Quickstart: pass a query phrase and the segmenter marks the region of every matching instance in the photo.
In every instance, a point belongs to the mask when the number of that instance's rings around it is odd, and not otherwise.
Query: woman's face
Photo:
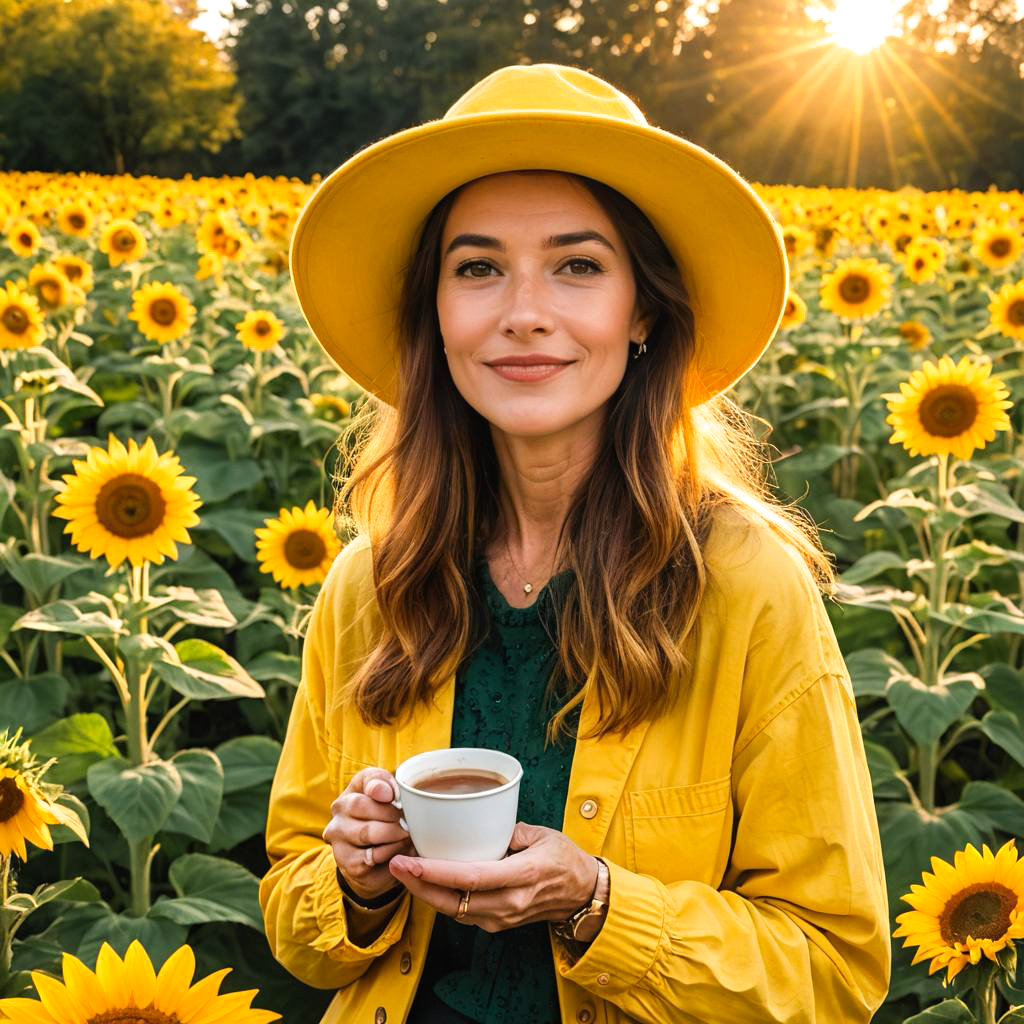
[[[437,294],[438,315],[453,381],[467,402],[500,431],[512,436],[549,437],[565,431],[567,436],[589,421],[598,424],[607,402],[622,380],[633,342],[647,335],[635,313],[635,280],[623,240],[599,204],[583,186],[558,172],[532,175],[509,172],[488,176],[466,186],[454,202],[441,239],[441,264]],[[519,372],[523,379],[511,379],[490,364],[507,357],[548,357],[566,365],[552,373],[550,366]],[[589,231],[604,238],[568,238]]]

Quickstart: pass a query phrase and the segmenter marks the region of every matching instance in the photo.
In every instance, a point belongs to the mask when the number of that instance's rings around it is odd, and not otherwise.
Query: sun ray
[[[914,113],[905,93],[898,80],[899,76],[887,65],[888,55],[882,48],[877,51],[879,58],[879,70],[885,77],[887,83],[895,94],[897,101],[901,104],[912,129],[924,151],[930,168],[934,175],[936,181],[947,181],[948,186],[952,186],[953,182],[948,182],[944,169],[936,157],[932,146],[922,125]]]
[[[898,188],[898,177],[895,150],[888,108],[883,99],[879,85],[877,69],[875,61],[869,59],[866,63],[869,84],[872,90],[875,108],[879,113],[890,171],[890,182],[893,189]]]
[[[846,182],[848,186],[856,186],[860,154],[861,132],[864,104],[863,66],[859,63],[855,66],[854,81],[855,85],[854,94],[854,102],[851,119],[850,141],[847,154],[847,163]]]
[[[969,82],[960,80],[946,68],[932,54],[922,53],[921,58],[927,63],[930,68],[950,81],[953,85],[974,98],[988,106],[1019,121],[1024,122],[1024,113],[1019,109],[1012,108],[995,100],[976,86]]]

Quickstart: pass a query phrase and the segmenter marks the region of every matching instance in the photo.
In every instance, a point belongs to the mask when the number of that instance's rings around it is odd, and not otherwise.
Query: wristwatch
[[[564,940],[579,941],[587,941],[579,937],[578,933],[586,930],[583,926],[583,922],[602,915],[607,905],[607,901],[601,900],[595,896],[588,905],[577,912],[566,921],[553,924],[553,930],[556,935]],[[607,882],[609,875],[609,870],[606,863],[598,856],[598,878],[595,887],[595,893],[601,889]]]

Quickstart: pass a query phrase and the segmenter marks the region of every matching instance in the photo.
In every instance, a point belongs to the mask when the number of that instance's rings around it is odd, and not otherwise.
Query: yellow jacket
[[[821,597],[802,559],[770,530],[727,511],[717,522],[706,550],[709,578],[697,632],[686,639],[693,681],[671,711],[628,732],[576,743],[562,831],[585,851],[603,856],[610,868],[610,903],[602,930],[576,963],[549,929],[563,1024],[856,1024],[869,1021],[886,996],[891,968],[889,910],[873,796],[850,679]],[[421,706],[399,726],[367,728],[354,710],[337,706],[340,683],[367,652],[377,620],[369,542],[359,537],[341,551],[316,598],[303,650],[302,672],[271,794],[266,839],[270,867],[260,884],[259,897],[272,954],[297,978],[316,988],[338,990],[320,1024],[403,1024],[415,994],[437,911],[405,892],[383,934],[364,948],[349,941],[346,916],[331,847],[322,838],[333,802],[356,772],[369,765],[392,770],[413,753],[450,746],[455,676],[448,679],[431,710]],[[590,730],[598,708],[588,692],[581,713],[580,734]]]

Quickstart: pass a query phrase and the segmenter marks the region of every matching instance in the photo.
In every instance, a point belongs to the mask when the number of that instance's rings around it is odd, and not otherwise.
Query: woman
[[[582,69],[545,64],[502,68],[475,85],[441,118],[370,145],[326,179],[301,213],[292,242],[292,275],[304,315],[329,356],[379,401],[365,404],[353,469],[341,490],[357,534],[335,561],[312,608],[301,675],[272,792],[260,900],[273,955],[308,985],[337,990],[323,1022],[658,1022],[832,1024],[868,1021],[886,995],[891,963],[887,895],[876,818],[852,686],[819,592],[835,582],[812,523],[771,499],[760,472],[761,449],[721,394],[756,362],[778,327],[788,289],[784,250],[769,213],[742,179],[710,154],[649,124],[625,95]],[[416,752],[450,746],[497,746],[524,762],[518,824],[506,858],[485,864],[419,859],[393,805],[395,767]]]

